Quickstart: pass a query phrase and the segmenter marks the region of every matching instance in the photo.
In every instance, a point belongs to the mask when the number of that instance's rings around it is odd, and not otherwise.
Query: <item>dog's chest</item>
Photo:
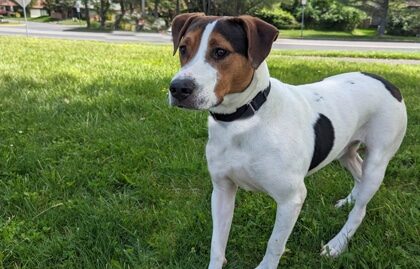
[[[261,176],[261,171],[258,169],[260,161],[256,152],[260,148],[258,144],[262,142],[257,139],[256,134],[251,132],[247,133],[223,132],[214,132],[210,137],[206,149],[206,154],[209,170],[212,176],[213,180],[228,178],[234,182],[240,187],[246,190],[262,190],[263,188],[258,180]]]

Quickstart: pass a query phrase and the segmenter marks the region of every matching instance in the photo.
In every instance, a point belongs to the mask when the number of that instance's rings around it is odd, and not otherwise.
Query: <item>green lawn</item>
[[[273,50],[270,57],[275,58],[285,56],[305,56],[312,57],[310,56],[321,57],[339,57],[362,58],[385,59],[399,59],[416,60],[420,60],[420,51],[405,52],[401,51],[349,51],[345,50],[327,51],[305,50]]]
[[[27,19],[28,21],[44,23],[49,22],[56,21],[49,16],[42,16],[40,17],[33,18],[29,17]],[[7,17],[7,19],[13,21],[17,21],[24,22],[24,17],[18,17],[20,18],[12,17]]]
[[[342,39],[347,40],[367,40],[390,41],[409,41],[420,42],[420,38],[412,36],[399,36],[385,35],[381,37],[377,37],[375,29],[356,29],[352,32],[332,31],[318,30],[308,29],[303,31],[303,39],[331,39],[338,40]],[[279,38],[301,38],[301,29],[293,29],[287,30],[280,30]]]
[[[0,268],[156,268],[189,269],[205,268],[208,260],[211,234],[210,200],[211,186],[204,155],[204,146],[207,139],[206,112],[192,112],[168,107],[167,90],[169,81],[178,68],[178,57],[173,57],[170,46],[164,46],[0,37]],[[420,166],[420,66],[353,63],[273,57],[268,60],[272,76],[293,84],[313,82],[337,73],[360,70],[380,74],[395,83],[402,91],[408,108],[409,124],[407,135],[400,151],[390,165],[383,185],[368,207],[367,217],[351,242],[348,252],[335,260],[319,256],[320,248],[340,230],[350,209],[338,210],[334,208],[335,201],[345,196],[352,188],[351,176],[335,163],[307,179],[308,197],[281,262],[281,268],[417,268],[420,263],[419,232],[420,207],[419,190]],[[228,269],[254,268],[262,258],[273,224],[276,205],[266,195],[240,191],[227,252]]]
[[[27,18],[27,20],[32,22],[49,23],[54,23],[64,25],[75,25],[77,26],[86,25],[86,22],[83,20],[73,21],[73,19],[69,18],[71,19],[60,20],[54,19],[49,16],[40,16],[42,17],[31,18]],[[22,17],[18,18],[7,18],[8,20],[24,22],[24,18]]]

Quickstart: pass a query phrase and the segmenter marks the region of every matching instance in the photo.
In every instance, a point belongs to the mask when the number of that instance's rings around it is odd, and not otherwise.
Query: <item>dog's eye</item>
[[[220,60],[218,59],[222,59],[228,55],[228,51],[224,49],[220,48],[216,48],[215,50],[214,48],[214,58]]]
[[[184,56],[186,53],[186,47],[187,46],[183,45],[179,47],[179,51],[180,55]]]

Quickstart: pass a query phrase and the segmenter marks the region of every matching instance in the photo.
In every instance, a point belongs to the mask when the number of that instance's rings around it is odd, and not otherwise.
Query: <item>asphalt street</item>
[[[171,35],[164,33],[135,33],[131,32],[115,31],[108,33],[103,33],[80,31],[74,26],[66,26],[49,23],[40,23],[28,22],[29,36],[38,37],[79,40],[91,40],[111,42],[139,42],[162,43],[171,43]],[[400,42],[345,41],[329,40],[311,40],[289,39],[284,39],[280,37],[273,45],[273,49],[314,50],[360,50],[364,51],[375,50],[400,51],[420,51],[420,43]],[[0,26],[0,35],[17,35],[21,36],[26,34],[25,28],[25,24],[4,24]]]

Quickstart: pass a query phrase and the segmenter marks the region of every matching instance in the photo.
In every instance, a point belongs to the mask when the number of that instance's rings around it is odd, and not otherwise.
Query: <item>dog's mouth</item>
[[[201,102],[192,96],[189,97],[181,101],[176,99],[172,97],[168,98],[170,99],[169,101],[170,105],[176,107],[184,109],[193,110],[201,110],[206,109],[202,107],[203,103],[204,102]]]

